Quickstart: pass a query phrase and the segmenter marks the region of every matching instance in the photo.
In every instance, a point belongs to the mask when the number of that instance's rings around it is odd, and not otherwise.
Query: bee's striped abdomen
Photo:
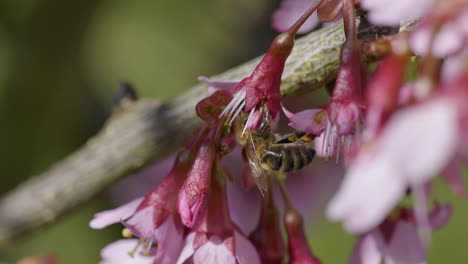
[[[308,165],[312,160],[315,154],[315,150],[312,148],[311,144],[299,144],[291,143],[289,144],[275,144],[271,145],[268,149],[263,149],[263,155],[261,159],[262,167],[269,170],[281,172],[289,172],[299,170]]]

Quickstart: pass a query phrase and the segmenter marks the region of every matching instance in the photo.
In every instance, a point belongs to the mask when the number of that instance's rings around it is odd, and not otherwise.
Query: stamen
[[[235,113],[232,115],[230,120],[228,121],[228,125],[232,124],[232,123],[237,116],[239,115],[240,111],[244,108],[245,104],[245,100],[243,100],[239,105]]]
[[[133,258],[136,252],[139,247],[143,242],[144,241],[143,239],[139,239],[135,247],[129,252],[127,253]]]
[[[242,134],[241,136],[243,137],[245,133],[247,128],[247,123],[248,125],[250,120],[251,122],[251,119],[253,116],[255,109],[254,107],[250,112],[250,113],[246,122],[243,129]]]
[[[144,248],[147,249],[143,252],[142,253],[143,256],[150,256],[150,251],[154,242],[154,237],[152,237],[146,244],[145,242]]]
[[[233,120],[229,122],[232,122],[240,111],[237,109],[242,109],[245,104],[245,97],[246,93],[245,90],[240,90],[242,91],[237,92],[234,97],[231,101],[225,108],[219,116],[220,118],[224,116],[225,116],[227,120]],[[234,112],[237,112],[235,116]]]

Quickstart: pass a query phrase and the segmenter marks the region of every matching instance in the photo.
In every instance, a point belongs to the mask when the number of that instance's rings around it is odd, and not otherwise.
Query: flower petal
[[[444,227],[448,222],[452,215],[452,206],[449,204],[441,205],[437,203],[434,208],[429,215],[429,224],[432,231],[438,230]]]
[[[211,79],[207,77],[203,76],[199,76],[198,79],[201,82],[203,82],[209,85],[213,93],[217,91],[218,90],[222,90],[230,92],[234,91],[233,90],[237,85],[240,81],[224,81]]]
[[[326,112],[322,109],[310,109],[299,112],[294,114],[286,109],[287,108],[282,107],[283,111],[290,121],[289,126],[296,129],[300,131],[306,132],[315,135],[319,135],[324,129],[327,121],[327,117]]]
[[[424,16],[430,9],[434,4],[436,0],[414,0],[410,1],[406,0],[395,0],[391,1],[385,0],[362,0],[361,4],[363,8],[369,11],[368,15],[368,19],[373,23],[380,25],[399,25],[401,21],[408,20],[413,20],[420,17]]]
[[[463,34],[462,29],[458,24],[454,22],[450,22],[442,26],[442,27],[435,37],[433,44],[432,50],[432,54],[436,57],[441,58],[454,53],[460,50],[463,46],[465,42],[465,37]],[[433,30],[432,25],[422,24],[410,37],[410,43],[411,47],[415,54],[422,56],[428,53],[432,38]]]
[[[228,248],[224,245],[223,241],[217,236],[211,236],[210,239],[196,250],[193,256],[193,260],[194,264],[217,264],[221,263],[226,264],[236,264],[236,258]]]
[[[402,110],[396,113],[389,121],[381,137],[379,147],[381,152],[388,156],[394,166],[398,166],[398,172],[395,176],[403,177],[403,180],[414,185],[419,185],[424,183],[432,177],[439,173],[448,165],[449,161],[454,155],[457,148],[458,136],[458,125],[456,111],[456,104],[451,102],[448,98],[438,98],[419,105]]]
[[[176,262],[181,252],[183,244],[183,227],[177,215],[170,215],[162,225],[158,227],[155,233],[155,236],[158,242],[158,250],[156,256],[156,263],[161,264],[172,264]]]
[[[230,215],[234,223],[245,233],[250,233],[255,227],[257,223],[259,217],[261,196],[258,190],[255,188],[247,190],[241,187],[238,182],[227,183],[228,201]]]
[[[155,222],[153,217],[155,208],[154,206],[150,206],[141,210],[134,214],[131,218],[126,221],[121,222],[136,236],[142,238],[150,238],[154,236],[154,232],[156,228]]]
[[[383,258],[381,250],[382,242],[383,244],[382,238],[378,230],[374,230],[373,232],[361,236],[356,244],[353,249],[349,264],[380,264]]]
[[[395,230],[391,239],[388,245],[385,250],[385,264],[422,264],[426,263],[426,251],[422,243],[414,226],[408,223],[400,221],[396,225]]]
[[[395,167],[385,155],[372,157],[361,157],[349,169],[339,190],[329,204],[327,212],[328,217],[333,220],[342,220],[346,229],[352,233],[361,233],[369,230],[381,223],[386,216],[397,203],[406,191],[406,184],[395,176],[397,172]]]
[[[303,15],[305,11],[313,5],[317,0],[283,0],[280,6],[274,13],[272,17],[272,27],[276,30],[282,32],[286,31]],[[313,29],[319,22],[318,18],[315,12],[301,27],[297,33],[304,33],[309,31]]]
[[[236,259],[237,258],[238,264],[261,264],[260,259],[258,253],[256,249],[253,245],[247,238],[237,231],[234,232]]]
[[[108,210],[95,214],[93,219],[89,222],[90,227],[94,229],[101,229],[110,225],[121,221],[130,217],[134,212],[143,199],[143,196],[114,209]]]
[[[125,264],[129,263],[136,264],[151,264],[154,260],[154,256],[144,256],[141,254],[141,250],[137,250],[133,256],[133,257],[129,254],[136,246],[138,242],[138,239],[124,239],[111,243],[101,250],[101,254],[102,260],[99,264]],[[143,249],[140,246],[139,249]]]
[[[187,235],[184,246],[177,261],[177,264],[182,264],[194,254],[194,249],[193,244],[196,234],[195,232],[191,232],[191,233]]]

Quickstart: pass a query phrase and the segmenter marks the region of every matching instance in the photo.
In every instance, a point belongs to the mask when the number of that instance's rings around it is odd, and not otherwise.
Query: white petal
[[[385,0],[362,0],[361,3],[362,7],[369,10],[368,18],[369,18],[371,22],[381,25],[397,25],[403,20],[411,20],[422,16],[431,8],[435,1],[436,0],[395,0],[391,1]]]
[[[211,236],[210,239],[196,250],[193,256],[193,260],[194,264],[217,264],[221,263],[226,264],[235,264],[236,262],[235,256],[232,253],[224,244],[220,238],[216,236]]]
[[[452,103],[448,98],[439,98],[416,106],[405,109],[395,114],[388,123],[380,139],[379,151],[384,152],[392,159],[393,165],[398,166],[399,176],[404,177],[404,180],[414,185],[419,185],[424,183],[432,177],[439,173],[448,165],[449,161],[453,157],[457,147],[458,135],[458,126],[456,110],[456,103]]]
[[[99,264],[126,264],[130,263],[135,264],[149,264],[154,262],[154,256],[147,257],[140,254],[142,250],[137,250],[133,257],[129,253],[134,249],[138,242],[138,239],[124,239],[113,242],[102,249],[101,254],[102,260]]]
[[[89,222],[90,227],[96,229],[100,229],[112,224],[119,222],[122,220],[126,219],[132,215],[136,209],[143,199],[143,196],[114,209],[108,210],[95,214],[93,219]]]

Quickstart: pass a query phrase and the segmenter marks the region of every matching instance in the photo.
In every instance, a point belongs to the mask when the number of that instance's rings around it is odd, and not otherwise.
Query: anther
[[[123,237],[128,238],[129,238],[133,237],[133,233],[127,228],[124,228],[121,233]]]

